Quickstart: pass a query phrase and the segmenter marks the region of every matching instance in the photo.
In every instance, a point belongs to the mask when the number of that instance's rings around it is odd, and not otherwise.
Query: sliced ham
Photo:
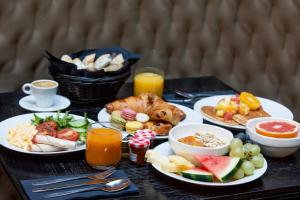
[[[52,152],[63,151],[64,149],[60,147],[53,146],[45,144],[33,144],[29,146],[30,149],[29,150],[33,152]]]
[[[60,139],[51,136],[45,135],[44,135],[37,134],[33,137],[32,142],[35,144],[45,144],[53,146],[58,147],[65,149],[75,149],[76,147],[76,142]]]

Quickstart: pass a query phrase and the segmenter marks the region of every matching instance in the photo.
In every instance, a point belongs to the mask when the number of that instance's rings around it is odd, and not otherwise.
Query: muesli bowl
[[[261,122],[276,121],[280,121],[287,122],[299,127],[299,123],[295,121],[287,119],[282,118],[270,117],[265,117],[261,118],[256,118],[248,121],[246,125],[246,132],[249,136],[252,141],[259,144],[262,150],[263,154],[269,157],[273,157],[277,158],[286,157],[291,155],[297,151],[300,147],[300,138],[299,131],[297,136],[293,138],[277,138],[265,136],[261,134],[257,133],[256,128],[255,128],[257,124]]]
[[[88,49],[73,53],[63,55],[59,57],[55,57],[50,53],[46,51],[50,64],[48,68],[50,74],[59,84],[59,90],[61,94],[70,98],[74,102],[84,104],[95,103],[104,104],[115,99],[117,93],[121,87],[130,76],[131,74],[131,66],[140,59],[141,56],[130,52],[125,49],[118,47],[114,47],[110,48]],[[121,63],[117,63],[118,60]]]
[[[170,130],[168,140],[171,147],[176,155],[180,155],[193,162],[193,163],[197,163],[193,156],[197,155],[213,155],[220,156],[228,154],[229,150],[230,143],[233,138],[233,134],[229,131],[223,128],[217,126],[199,123],[183,123],[185,124],[178,125],[174,127]],[[178,141],[180,139],[191,136],[195,136],[196,132],[205,134],[207,133],[214,136],[217,140],[221,140],[224,144],[219,144],[215,147],[199,146],[194,146]]]

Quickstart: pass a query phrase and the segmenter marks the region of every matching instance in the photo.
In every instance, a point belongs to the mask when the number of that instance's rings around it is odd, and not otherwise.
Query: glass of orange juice
[[[86,160],[89,165],[94,168],[103,170],[111,166],[116,166],[119,162],[121,158],[121,154],[122,136],[120,131],[112,128],[105,128],[101,127],[99,123],[93,123],[87,131],[86,148]]]
[[[163,93],[164,81],[164,71],[158,68],[148,67],[143,67],[145,68],[140,68],[135,71],[134,80],[134,95],[136,96],[142,93],[149,92],[149,93],[153,93],[160,97],[162,97]]]

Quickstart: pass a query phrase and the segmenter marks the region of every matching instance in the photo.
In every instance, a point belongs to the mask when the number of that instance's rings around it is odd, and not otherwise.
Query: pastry
[[[143,129],[143,124],[141,122],[133,121],[128,121],[125,126],[126,130],[126,132],[130,133],[131,134],[132,134],[136,131],[142,129]]]
[[[144,122],[144,127],[145,129],[149,129],[157,133],[157,135],[168,135],[169,132],[172,127],[173,126],[169,123],[159,122],[149,121],[145,123]]]
[[[111,64],[115,64],[121,66],[123,65],[124,61],[124,56],[123,58],[122,54],[119,54],[113,58],[111,62]]]
[[[113,126],[114,124],[117,128],[121,128],[123,130],[125,128],[126,120],[121,117],[120,115],[120,111],[114,111],[111,116],[111,121]]]
[[[109,54],[105,54],[96,59],[95,63],[95,67],[98,71],[99,70],[109,65],[112,59],[111,60],[111,55]]]
[[[121,112],[121,117],[127,120],[134,121],[136,118],[136,112],[130,109],[123,109]]]
[[[145,113],[149,116],[151,120],[158,121],[164,121],[172,124],[173,125],[177,125],[179,122],[185,118],[185,113],[174,105],[169,104],[154,94],[148,93],[143,93],[138,96],[131,96],[127,98],[123,99],[120,99],[110,103],[106,104],[105,106],[108,112],[110,113],[115,110],[121,110],[127,108],[129,108],[139,113]]]
[[[82,62],[85,66],[87,66],[92,63],[94,63],[95,58],[96,54],[94,53],[86,56],[85,57]]]

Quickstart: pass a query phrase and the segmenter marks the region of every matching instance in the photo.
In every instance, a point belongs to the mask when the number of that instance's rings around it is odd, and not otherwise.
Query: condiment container
[[[148,149],[150,145],[150,140],[146,138],[132,138],[128,140],[129,148],[129,156],[130,160],[134,162],[139,165],[144,165],[145,163],[145,154]]]
[[[133,137],[136,138],[145,138],[150,140],[150,148],[153,148],[154,144],[154,140],[156,137],[156,132],[149,129],[144,129],[142,130],[138,130],[135,132]]]

